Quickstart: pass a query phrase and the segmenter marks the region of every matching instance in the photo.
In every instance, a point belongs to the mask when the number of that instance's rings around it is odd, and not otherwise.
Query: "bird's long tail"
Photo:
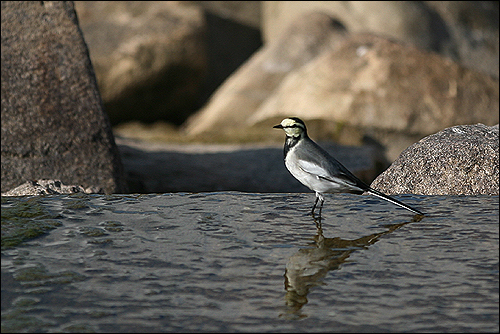
[[[422,212],[407,205],[391,197],[371,188],[369,188],[366,192],[369,194],[373,195],[380,198],[390,202],[401,207],[420,215],[424,215]]]

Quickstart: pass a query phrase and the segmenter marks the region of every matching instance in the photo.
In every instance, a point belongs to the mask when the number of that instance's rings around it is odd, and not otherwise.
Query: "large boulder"
[[[321,13],[308,13],[285,31],[281,39],[275,43],[269,43],[256,53],[226,81],[214,94],[207,105],[190,118],[185,126],[186,133],[191,136],[203,134],[207,136],[229,136],[242,133],[241,129],[261,105],[272,96],[284,78],[315,58],[326,49],[333,48],[343,38],[345,30],[328,16]]]
[[[126,190],[121,163],[108,120],[102,106],[87,48],[82,36],[72,2],[25,2],[3,1],[1,5],[1,124],[1,187],[4,192],[29,180],[44,179],[59,179],[68,184],[76,184],[88,187],[102,188],[107,193],[122,192]]]
[[[297,116],[311,123],[316,120],[316,139],[333,140],[345,145],[360,145],[367,138],[385,147],[388,161],[394,161],[402,150],[425,136],[452,125],[481,123],[491,125],[498,123],[499,107],[499,86],[497,80],[486,74],[472,70],[439,55],[419,49],[411,45],[370,34],[357,34],[345,35],[337,23],[325,14],[313,13],[304,15],[290,26],[282,38],[265,46],[223,84],[205,107],[189,119],[186,128],[187,134],[193,136],[222,136],[236,138],[257,133],[251,127],[268,132],[266,128],[285,117]],[[273,134],[266,134],[266,138],[275,138]]]
[[[486,74],[471,70],[438,54],[426,52],[409,45],[392,41],[382,37],[366,34],[350,35],[335,49],[324,52],[309,63],[286,77],[272,95],[256,111],[250,119],[251,123],[263,121],[269,118],[282,118],[293,115],[306,120],[316,119],[337,124],[336,139],[343,144],[347,136],[351,142],[354,133],[358,133],[359,141],[368,136],[387,148],[387,157],[391,162],[407,147],[423,137],[454,125],[481,123],[491,125],[499,122],[499,82]]]
[[[432,135],[426,137],[406,149],[394,163],[384,172],[375,179],[371,186],[387,194],[396,194],[409,193],[427,195],[499,195],[499,126],[486,126],[482,124],[451,127]]]

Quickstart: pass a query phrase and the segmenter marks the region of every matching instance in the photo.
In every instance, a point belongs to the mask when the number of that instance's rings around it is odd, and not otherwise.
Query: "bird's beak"
[[[273,128],[277,128],[281,129],[284,127],[280,124],[273,126]]]

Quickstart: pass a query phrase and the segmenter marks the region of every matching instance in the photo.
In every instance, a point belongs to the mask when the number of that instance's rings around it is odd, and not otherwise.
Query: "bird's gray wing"
[[[302,170],[325,180],[332,182],[342,183],[346,185],[358,188],[366,191],[369,187],[360,180],[339,162],[318,145],[310,140],[306,146],[314,146],[314,150],[310,149],[301,150],[301,154],[297,156],[297,164]],[[310,152],[315,152],[315,154],[311,154]]]

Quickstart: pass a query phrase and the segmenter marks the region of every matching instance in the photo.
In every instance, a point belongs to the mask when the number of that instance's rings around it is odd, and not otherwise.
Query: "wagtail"
[[[305,124],[301,119],[295,117],[286,118],[278,125],[273,127],[283,129],[286,135],[286,139],[284,147],[284,157],[285,165],[289,171],[296,179],[316,193],[316,199],[311,212],[313,216],[319,200],[320,204],[320,216],[324,201],[324,193],[347,193],[362,194],[365,192],[385,200],[422,216],[422,212],[407,205],[391,197],[371,188],[359,179],[343,166],[340,162],[335,159],[308,137],[307,130]]]

